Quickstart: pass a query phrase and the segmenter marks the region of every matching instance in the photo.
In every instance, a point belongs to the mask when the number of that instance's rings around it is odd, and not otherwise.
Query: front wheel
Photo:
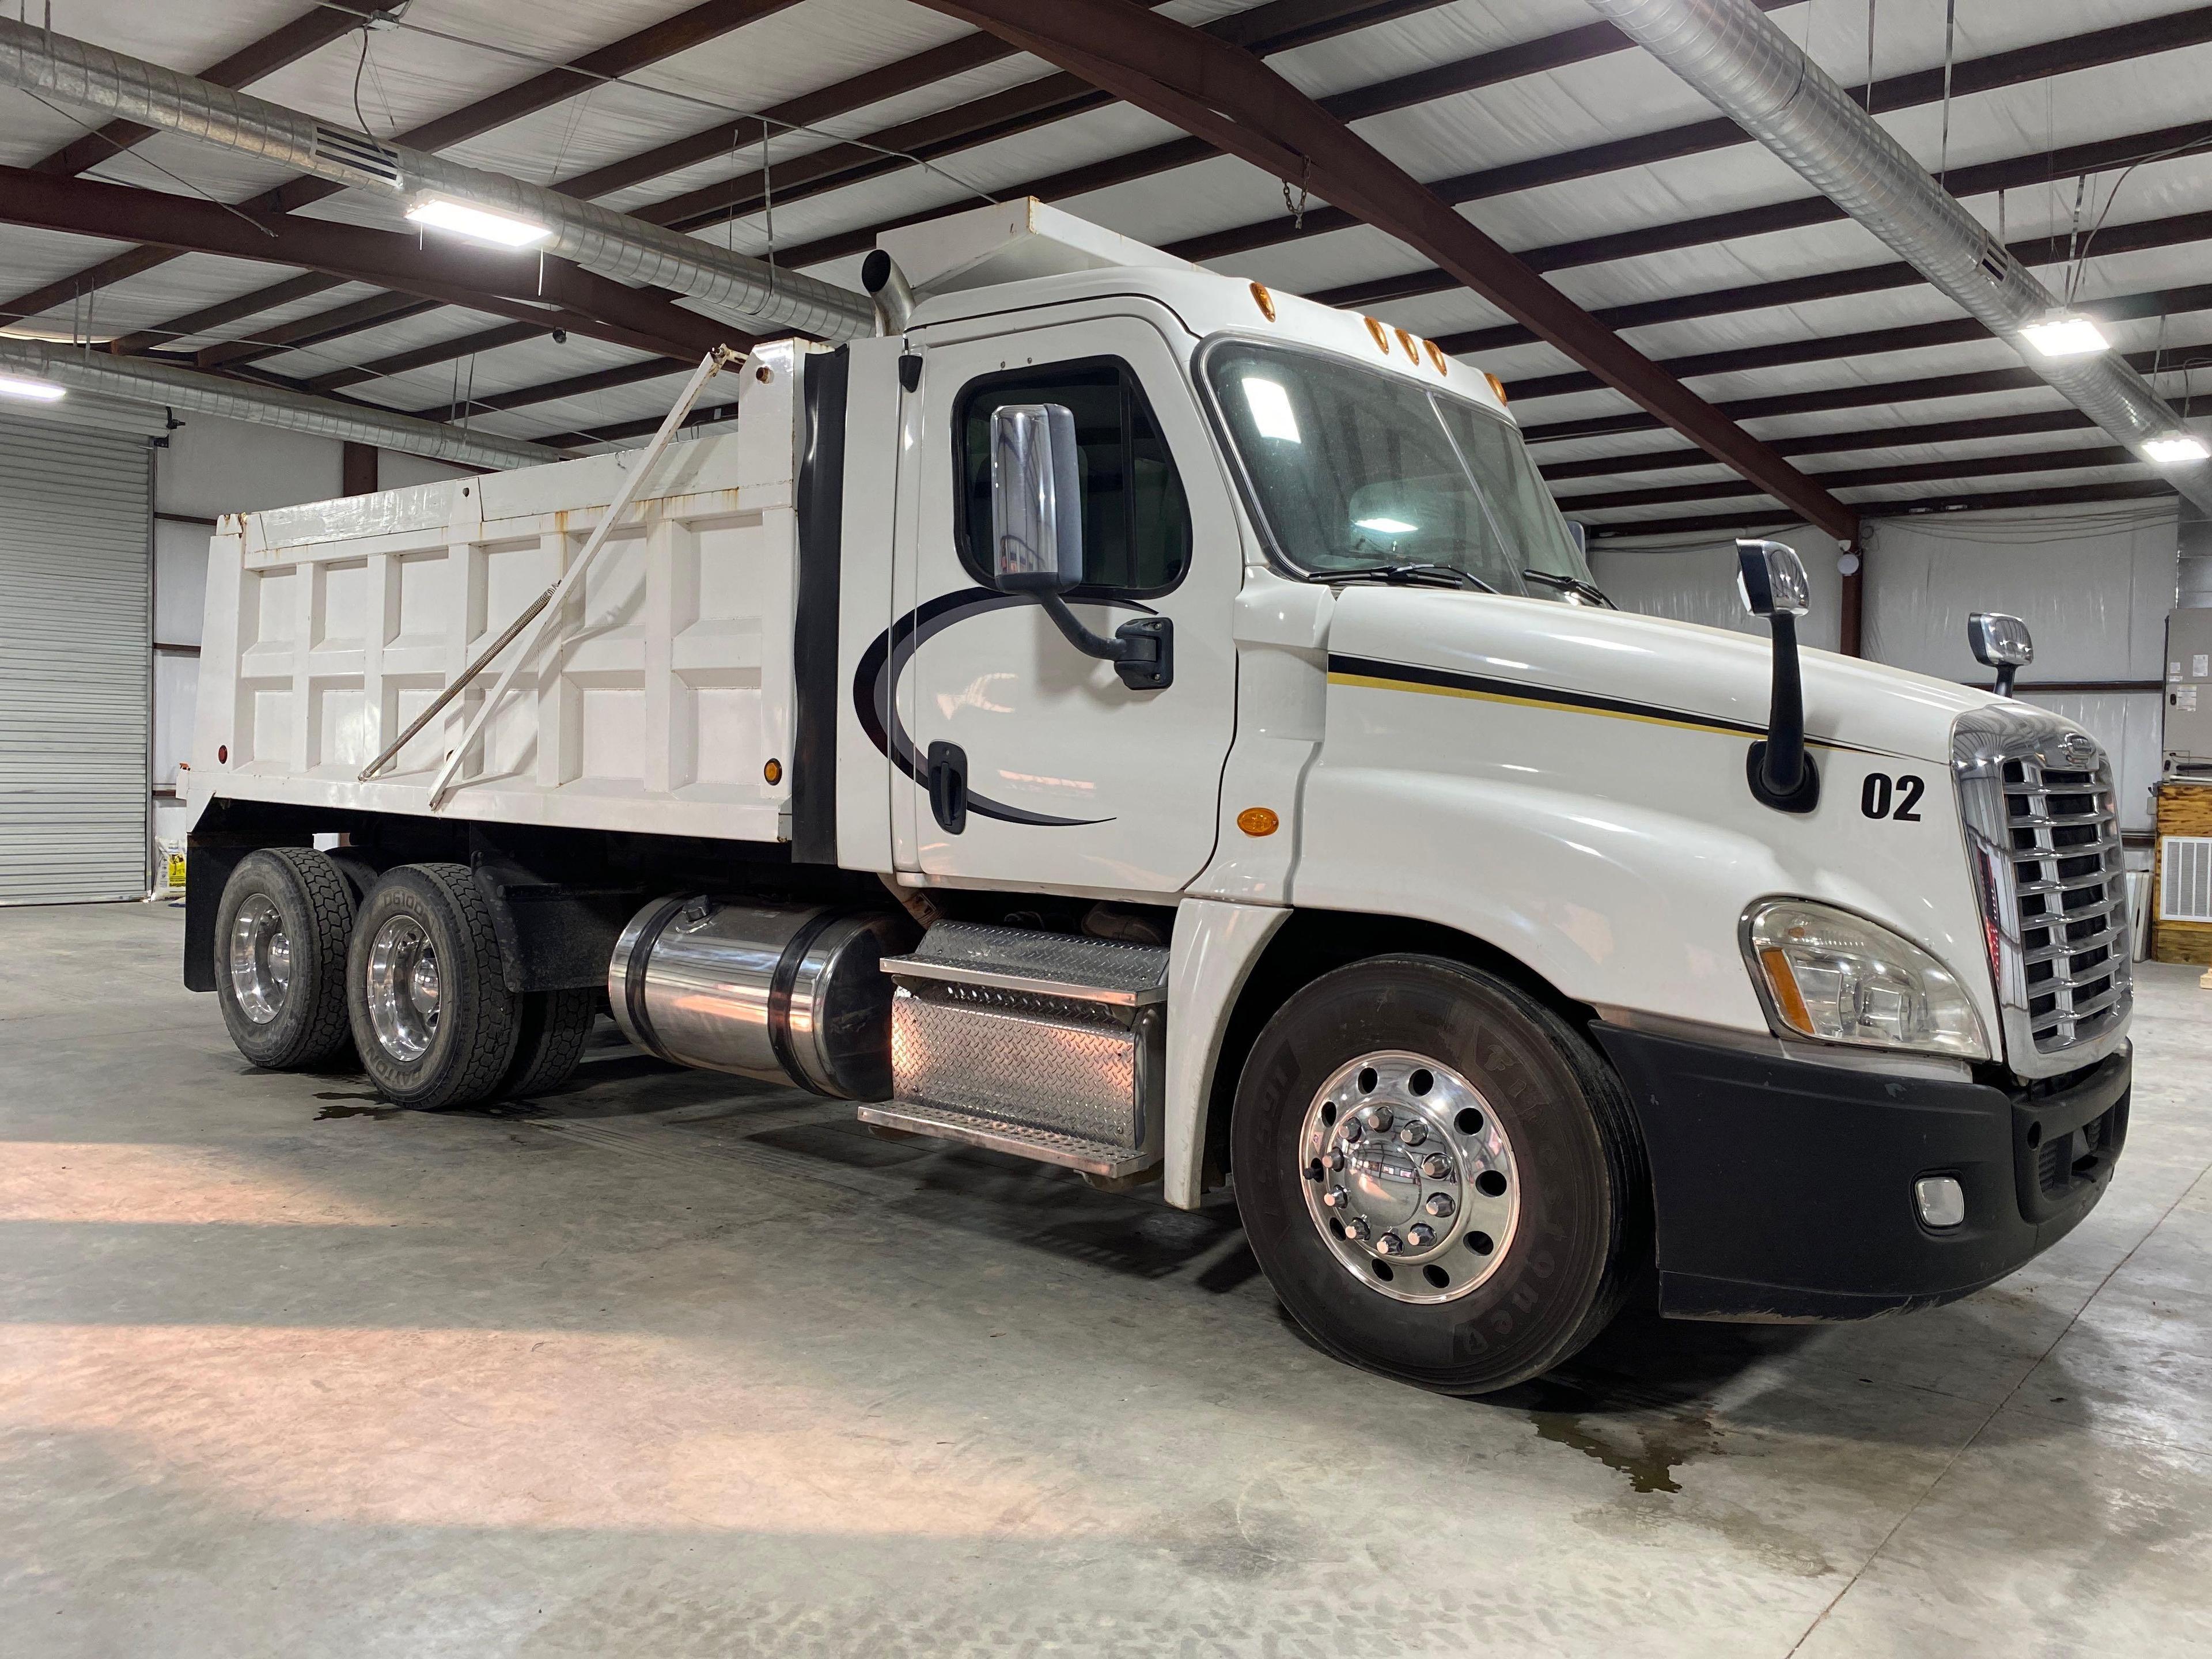
[[[1370,958],[1327,975],[1296,993],[1261,1033],[1240,1079],[1232,1124],[1232,1167],[1238,1203],[1253,1249],[1287,1310],[1324,1348],[1354,1364],[1444,1393],[1480,1395],[1530,1379],[1564,1361],[1597,1334],[1617,1310],[1646,1231],[1642,1160],[1632,1115],[1619,1082],[1584,1038],[1545,1006],[1501,979],[1442,958],[1409,956]]]
[[[466,866],[437,863],[400,866],[384,874],[371,890],[356,921],[347,967],[347,1006],[357,1048],[368,1078],[385,1096],[398,1104],[432,1109],[483,1100],[498,1086],[515,1053],[519,998],[507,988],[490,918]]]

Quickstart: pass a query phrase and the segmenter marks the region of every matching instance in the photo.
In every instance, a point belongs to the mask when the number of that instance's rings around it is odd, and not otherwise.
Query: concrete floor
[[[0,913],[0,1649],[10,1656],[650,1656],[1018,1652],[1332,1655],[2203,1654],[2212,1637],[2212,995],[2180,969],[2142,969],[2133,1129],[2115,1188],[2087,1224],[2024,1273],[1954,1308],[1856,1328],[1619,1326],[1561,1378],[1491,1403],[1438,1399],[1344,1369],[1305,1347],[1279,1315],[1225,1207],[1185,1216],[983,1154],[871,1140],[838,1110],[789,1092],[600,1057],[580,1087],[531,1106],[441,1115],[380,1109],[358,1078],[256,1074],[234,1054],[214,1004],[178,987],[180,911],[133,906]]]

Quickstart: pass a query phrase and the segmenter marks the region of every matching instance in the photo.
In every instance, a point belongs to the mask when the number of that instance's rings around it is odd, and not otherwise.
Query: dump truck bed
[[[742,368],[738,428],[672,445],[516,679],[437,809],[440,817],[763,841],[787,837],[794,717],[793,646],[798,561],[796,346],[763,346]],[[222,519],[212,543],[191,795],[194,816],[210,796],[392,812],[428,813],[433,779],[517,647],[511,647],[370,782],[362,769],[574,561],[641,454],[624,453]]]

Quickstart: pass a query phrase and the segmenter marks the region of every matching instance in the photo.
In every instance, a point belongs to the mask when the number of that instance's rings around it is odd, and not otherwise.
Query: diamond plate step
[[[1169,954],[1165,948],[1009,927],[942,921],[933,926],[917,948],[908,956],[884,959],[883,970],[902,981],[922,981],[980,987],[1131,1009],[1165,1001]]]
[[[1048,1130],[981,1118],[926,1103],[894,1101],[860,1104],[857,1115],[862,1122],[989,1148],[1111,1179],[1133,1175],[1157,1162],[1157,1155]]]

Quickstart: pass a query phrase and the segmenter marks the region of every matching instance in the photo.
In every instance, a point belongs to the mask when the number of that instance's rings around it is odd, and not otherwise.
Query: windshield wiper
[[[1446,564],[1416,562],[1397,562],[1339,569],[1317,570],[1308,579],[1323,583],[1357,580],[1371,580],[1392,584],[1447,586],[1493,593],[1499,590],[1469,572]]]
[[[1596,586],[1573,577],[1541,571],[1533,568],[1524,568],[1521,573],[1523,578],[1575,596],[1591,605],[1616,610],[1620,607]]]

